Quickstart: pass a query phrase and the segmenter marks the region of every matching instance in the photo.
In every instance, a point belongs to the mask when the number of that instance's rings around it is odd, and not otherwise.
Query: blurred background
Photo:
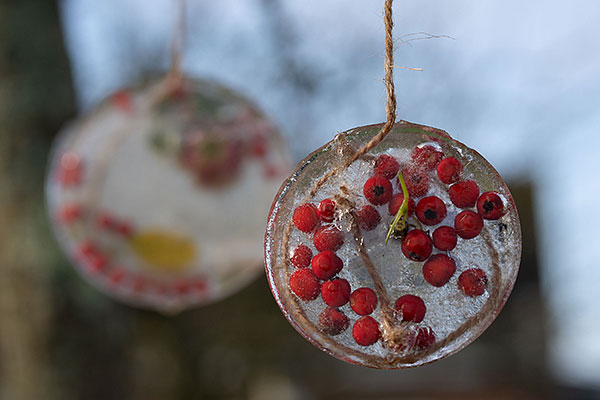
[[[485,156],[505,178],[518,204],[523,232],[523,260],[514,292],[496,322],[474,343],[456,355],[416,370],[378,371],[349,365],[323,354],[297,334],[279,311],[263,276],[241,292],[219,303],[170,317],[121,305],[88,286],[67,262],[51,235],[43,199],[43,181],[50,144],[64,123],[91,108],[107,94],[169,67],[169,44],[177,17],[176,0],[4,0],[0,1],[0,319],[0,399],[229,399],[486,398],[539,398],[600,399],[600,268],[595,251],[600,243],[594,232],[598,225],[600,118],[600,3],[591,0],[471,1],[395,1],[396,66],[423,68],[422,72],[396,69],[398,118],[441,128]],[[302,0],[188,0],[188,31],[182,69],[192,76],[214,79],[253,99],[279,126],[287,140],[295,162],[345,129],[384,121],[383,38],[382,1]]]

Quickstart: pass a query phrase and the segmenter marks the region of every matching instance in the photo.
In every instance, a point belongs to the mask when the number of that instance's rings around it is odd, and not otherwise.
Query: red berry
[[[376,159],[374,169],[374,173],[377,175],[381,175],[388,179],[393,179],[399,171],[400,165],[396,159],[396,158],[386,154],[382,154]]]
[[[480,215],[470,210],[465,210],[458,214],[455,218],[454,225],[457,235],[464,239],[470,239],[476,237],[481,231],[483,227],[483,221]]]
[[[81,183],[82,179],[83,171],[83,162],[79,156],[79,155],[73,152],[67,152],[60,157],[58,169],[58,179],[61,184],[65,187],[70,186],[75,186]]]
[[[130,223],[123,221],[119,221],[114,229],[119,233],[124,236],[129,237],[133,234],[133,229]]]
[[[349,326],[349,320],[347,316],[340,311],[336,309],[331,307],[327,307],[322,312],[319,317],[319,324],[321,331],[327,334],[332,336],[337,335],[341,333],[346,330]]]
[[[406,185],[407,190],[410,196],[415,198],[424,196],[428,192],[430,184],[429,176],[424,171],[414,167],[411,167],[402,169],[402,175]]]
[[[108,264],[108,260],[92,242],[86,241],[79,246],[77,256],[83,263],[91,272],[97,272],[102,270]]]
[[[376,320],[369,316],[365,316],[357,320],[354,325],[352,331],[352,335],[356,343],[363,346],[367,346],[371,345],[375,343],[379,340],[380,334],[379,325]]]
[[[432,234],[433,244],[436,248],[442,251],[450,251],[456,247],[457,241],[457,233],[452,227],[448,226],[441,226],[436,229]]]
[[[504,204],[500,196],[495,192],[487,192],[482,194],[479,198],[477,202],[477,210],[480,215],[485,219],[490,220],[496,220],[502,217],[505,213]]]
[[[330,281],[324,282],[321,287],[321,295],[325,303],[330,306],[335,307],[339,307],[345,304],[349,301],[351,288],[350,285],[346,279],[335,279]]]
[[[444,154],[433,146],[429,145],[422,145],[424,146],[415,147],[412,151],[411,155],[411,159],[419,166],[423,169],[429,171],[435,169],[438,164],[443,158]]]
[[[318,215],[322,221],[330,223],[334,220],[335,202],[331,199],[324,199],[319,203],[318,210]]]
[[[117,224],[116,220],[109,213],[105,212],[101,212],[96,218],[96,223],[98,227],[104,230],[111,230],[115,228],[116,228]]]
[[[462,208],[473,207],[475,204],[479,195],[479,189],[477,184],[473,181],[469,180],[465,180],[457,183],[451,186],[448,190],[449,196],[452,202],[458,207]]]
[[[300,244],[294,251],[293,255],[290,259],[290,261],[295,267],[300,268],[305,268],[309,266],[312,258],[312,251],[307,245]]]
[[[375,309],[378,301],[375,293],[372,289],[365,287],[354,290],[350,297],[350,305],[354,312],[359,315],[368,315],[372,313]]]
[[[442,200],[435,196],[429,196],[421,199],[417,204],[416,209],[416,213],[417,217],[423,224],[428,225],[434,225],[438,224],[445,218],[447,213],[445,204]]]
[[[120,90],[113,94],[112,99],[114,105],[122,111],[130,112],[133,108],[132,100],[131,95],[128,91],[124,90]]]
[[[459,288],[465,295],[473,297],[482,295],[484,293],[488,283],[487,277],[484,271],[478,268],[474,268],[465,271],[461,273],[458,279],[458,284]]]
[[[406,234],[401,246],[402,251],[406,257],[414,261],[423,261],[429,257],[432,251],[432,240],[426,233],[418,229],[413,229]]]
[[[331,278],[339,272],[340,272],[343,267],[343,262],[334,252],[330,250],[326,250],[318,254],[313,258],[311,263],[313,272],[319,279],[323,280],[327,280]]]
[[[319,219],[316,207],[312,204],[308,203],[300,206],[295,209],[292,218],[294,225],[301,231],[306,233],[311,232],[316,228],[319,223]]]
[[[58,220],[66,224],[69,224],[81,218],[82,214],[82,210],[80,206],[76,204],[66,204],[61,207],[59,211],[57,216]]]
[[[427,348],[435,343],[435,335],[433,331],[430,327],[420,327],[418,331],[416,339],[415,346],[421,349]]]
[[[318,280],[313,271],[307,268],[303,268],[294,272],[290,277],[289,284],[292,291],[301,299],[305,301],[313,300],[317,298],[320,292],[320,285]]]
[[[423,276],[427,282],[436,287],[440,287],[446,284],[456,271],[456,265],[453,259],[445,254],[435,254],[424,263],[423,268]]]
[[[396,193],[392,198],[388,206],[388,210],[391,215],[395,216],[400,208],[404,200],[403,193]],[[415,207],[415,203],[413,199],[409,196],[408,205],[408,215],[411,215],[414,211]]]
[[[369,205],[365,205],[357,212],[358,224],[361,229],[369,231],[374,229],[378,225],[381,220],[381,217],[379,213],[374,207]]]
[[[336,227],[332,225],[327,225],[319,228],[314,234],[313,243],[317,250],[320,251],[330,250],[335,251],[339,249],[343,245],[344,241],[344,234]]]
[[[450,184],[454,183],[458,181],[462,172],[463,167],[459,160],[454,157],[447,157],[440,162],[437,167],[437,174],[439,178],[442,182],[446,184]]]
[[[375,175],[367,180],[364,186],[363,191],[365,198],[371,203],[375,205],[381,205],[389,202],[392,196],[393,189],[391,184],[389,180],[384,177],[380,175]]]
[[[400,297],[396,300],[394,307],[396,310],[401,312],[403,321],[410,321],[418,323],[422,321],[425,315],[426,311],[426,307],[424,301],[420,297],[413,295],[408,294]]]

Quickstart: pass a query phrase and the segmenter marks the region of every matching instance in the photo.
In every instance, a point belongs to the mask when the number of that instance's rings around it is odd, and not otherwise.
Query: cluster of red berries
[[[100,212],[96,217],[96,223],[99,228],[103,230],[120,234],[126,237],[130,237],[133,233],[133,229],[131,223],[121,218],[116,217],[108,212]]]

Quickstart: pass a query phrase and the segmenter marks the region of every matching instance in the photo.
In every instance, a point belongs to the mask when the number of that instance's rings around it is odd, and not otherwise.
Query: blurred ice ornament
[[[214,82],[168,76],[164,79],[120,91],[101,103],[97,108],[64,130],[53,149],[46,186],[48,208],[59,243],[73,263],[91,283],[109,295],[134,305],[170,312],[215,301],[241,288],[262,271],[262,242],[269,203],[288,167],[286,155],[281,138],[272,123],[250,102]]]
[[[343,133],[305,158],[282,185],[271,208],[265,240],[265,259],[268,279],[277,302],[292,325],[315,346],[344,361],[368,367],[392,369],[419,366],[455,353],[477,338],[493,321],[509,296],[516,278],[520,261],[521,239],[519,219],[511,194],[497,172],[481,155],[437,129],[402,121],[395,124],[383,141],[354,161],[352,157],[381,130],[383,124],[356,128]]]

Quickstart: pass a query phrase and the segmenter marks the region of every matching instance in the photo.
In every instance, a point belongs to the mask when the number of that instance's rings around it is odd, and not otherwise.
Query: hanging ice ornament
[[[518,214],[509,190],[495,169],[479,154],[438,129],[402,121],[395,124],[383,141],[353,162],[351,158],[381,130],[383,124],[361,127],[345,132],[301,161],[279,190],[270,212],[265,239],[265,259],[268,279],[273,293],[284,314],[297,331],[317,347],[339,359],[363,366],[388,369],[413,367],[429,363],[459,351],[478,337],[494,320],[510,294],[518,272],[521,249],[521,236]]]
[[[177,311],[190,306],[212,302],[238,290],[262,271],[261,244],[269,203],[287,169],[287,159],[280,136],[270,121],[251,103],[218,84],[199,80],[166,78],[159,81],[120,91],[103,102],[94,110],[67,128],[59,137],[52,153],[46,190],[48,207],[58,241],[73,263],[90,282],[109,295],[135,305],[166,311]]]

